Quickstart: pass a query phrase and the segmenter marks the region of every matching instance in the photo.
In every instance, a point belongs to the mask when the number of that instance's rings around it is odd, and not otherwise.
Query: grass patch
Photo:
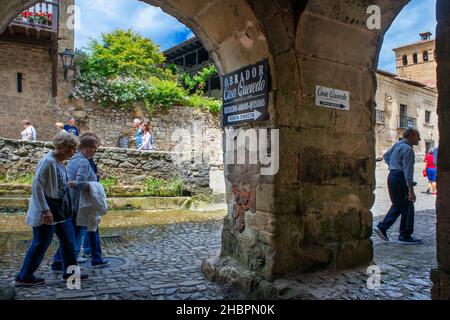
[[[145,192],[147,196],[162,197],[171,197],[182,196],[183,192],[183,181],[177,177],[171,179],[170,181],[150,177],[145,180],[146,188],[146,192]]]
[[[114,176],[108,176],[100,181],[100,182],[106,190],[107,189],[111,187],[116,186],[118,185],[119,181],[118,177]]]
[[[8,177],[3,174],[1,175],[0,176],[0,183],[7,184],[18,184],[31,185],[33,180],[34,176],[33,174],[26,174],[14,177]]]

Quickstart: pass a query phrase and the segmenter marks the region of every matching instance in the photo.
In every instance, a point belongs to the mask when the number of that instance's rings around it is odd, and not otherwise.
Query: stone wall
[[[394,49],[396,56],[397,72],[400,77],[417,81],[424,83],[431,87],[436,88],[436,71],[437,65],[435,57],[435,40],[431,40],[427,41],[422,41],[409,45],[400,48]],[[429,61],[423,61],[423,54],[426,50],[428,53]],[[408,59],[408,65],[403,66],[403,56],[406,55]],[[413,61],[413,56],[416,52],[418,60],[416,64]]]
[[[198,164],[194,164],[189,161],[185,162],[178,161],[180,154],[173,152],[143,152],[129,149],[109,148],[101,148],[96,153],[95,160],[98,165],[100,170],[112,176],[117,176],[122,184],[127,185],[133,185],[142,184],[147,177],[152,177],[160,179],[169,180],[175,177],[179,177],[183,180],[185,187],[185,191],[193,193],[210,193],[210,165],[206,162]],[[23,142],[18,140],[0,139],[0,174],[9,178],[13,178],[24,175],[33,174],[37,163],[52,147],[51,142]]]
[[[41,137],[48,136],[54,132],[54,121],[58,116],[57,106],[58,104],[57,99],[51,97],[51,60],[48,50],[30,48],[26,46],[0,42],[0,107],[2,115],[0,118],[0,137],[4,137],[20,139],[22,128],[21,121],[25,119],[30,120],[37,130],[39,140]],[[16,82],[17,73],[23,73],[23,90],[21,93],[17,91]]]
[[[176,106],[166,109],[160,109],[150,113],[139,103],[128,110],[103,108],[94,103],[77,101],[69,102],[60,108],[60,119],[67,119],[72,116],[77,120],[81,132],[91,131],[99,135],[104,147],[117,147],[120,136],[126,136],[133,139],[136,131],[132,127],[133,121],[136,117],[150,122],[156,150],[161,151],[174,151],[177,147],[177,140],[176,130],[188,130],[182,132],[190,135],[184,138],[184,143],[191,143],[193,148],[208,155],[213,163],[218,165],[222,163],[222,133],[218,114],[213,114],[207,110],[180,106]],[[51,136],[45,139],[50,140]]]
[[[437,254],[438,268],[432,272],[433,287],[432,292],[432,299],[437,299],[450,300],[450,194],[450,151],[450,49],[450,2],[445,0],[437,0],[437,18],[438,22],[437,31],[436,49],[438,61],[438,80],[439,100],[438,104],[439,120],[439,127],[441,135],[441,140],[438,158],[438,166],[439,170],[438,179],[439,192],[437,198],[436,211],[437,209]]]
[[[20,139],[22,128],[21,121],[25,119],[30,120],[37,131],[37,139],[42,140],[49,140],[55,132],[54,123],[60,120],[59,108],[69,102],[66,99],[71,89],[71,82],[64,82],[62,63],[58,54],[58,68],[57,73],[58,93],[57,97],[52,97],[52,63],[50,50],[23,44],[0,41],[0,108],[1,112],[0,123],[0,137],[15,139]],[[69,29],[66,23],[69,16],[66,9],[74,4],[74,0],[60,0],[60,22],[58,38],[58,52],[62,52],[65,48],[74,49],[74,30]],[[17,73],[23,73],[23,92],[17,92]],[[27,5],[23,9],[28,9]]]

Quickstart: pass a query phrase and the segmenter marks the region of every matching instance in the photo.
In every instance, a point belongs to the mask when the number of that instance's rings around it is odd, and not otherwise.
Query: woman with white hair
[[[44,284],[46,279],[36,277],[34,274],[39,267],[50,244],[55,233],[60,240],[63,268],[63,280],[66,280],[71,274],[67,273],[68,266],[76,266],[77,262],[74,249],[74,236],[73,227],[70,220],[71,210],[70,205],[67,205],[64,210],[54,203],[62,203],[67,193],[67,187],[73,187],[73,183],[68,183],[67,174],[63,162],[72,156],[75,152],[79,143],[78,139],[73,135],[66,133],[59,133],[53,140],[53,144],[56,150],[51,151],[40,160],[37,166],[32,185],[31,196],[30,202],[26,218],[26,224],[30,225],[33,229],[33,239],[27,251],[20,271],[15,280],[16,286],[27,285],[25,286]],[[81,280],[88,278],[88,276],[83,274]]]
[[[99,139],[95,134],[89,133],[85,133],[80,138],[80,143],[78,152],[71,158],[67,166],[68,178],[74,181],[74,186],[70,191],[74,211],[75,215],[72,219],[74,227],[75,239],[75,255],[78,257],[83,236],[87,236],[91,253],[91,264],[93,268],[103,268],[109,265],[109,261],[102,258],[102,254],[100,238],[98,230],[94,231],[88,231],[86,226],[77,225],[77,217],[80,213],[80,202],[82,191],[89,189],[89,182],[98,182],[98,178],[91,163],[99,146]],[[62,253],[61,245],[54,257],[54,261],[51,267],[53,271],[59,271],[63,268]],[[79,258],[77,262],[83,262]]]
[[[142,122],[140,119],[136,118],[133,122],[133,128],[136,129],[137,129],[135,138],[136,142],[136,149],[139,149],[142,145],[143,141],[143,137]]]

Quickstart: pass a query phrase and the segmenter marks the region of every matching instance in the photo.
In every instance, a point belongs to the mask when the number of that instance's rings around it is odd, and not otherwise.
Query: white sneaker
[[[83,257],[81,257],[81,256],[77,258],[77,262],[79,263],[83,263],[87,261],[87,259]]]

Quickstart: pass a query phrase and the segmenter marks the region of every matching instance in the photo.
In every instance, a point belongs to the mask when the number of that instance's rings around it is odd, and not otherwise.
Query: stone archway
[[[177,18],[193,30],[212,54],[219,70],[223,74],[267,58],[271,69],[270,122],[240,128],[278,128],[280,138],[280,169],[275,176],[258,176],[254,167],[231,165],[226,166],[227,198],[229,213],[224,221],[221,258],[204,263],[204,271],[212,279],[226,279],[231,281],[235,270],[244,275],[240,286],[250,291],[256,284],[254,280],[264,278],[269,280],[295,273],[327,268],[332,269],[344,269],[367,263],[372,259],[371,229],[372,219],[369,209],[373,201],[374,177],[374,122],[375,68],[384,34],[399,12],[409,1],[376,0],[372,3],[380,6],[382,14],[382,30],[370,31],[366,27],[368,1],[328,0],[293,1],[247,0],[216,1],[146,0]],[[441,192],[438,198],[438,257],[440,270],[434,273],[435,298],[449,298],[450,249],[449,245],[450,229],[449,198],[446,186],[450,185],[450,171],[447,141],[450,137],[448,130],[450,98],[450,51],[450,4],[444,0],[438,0],[438,30],[437,35],[439,103],[441,150],[439,159]],[[320,109],[314,104],[315,85],[340,88],[350,92],[351,111],[346,113]],[[241,232],[235,228],[233,217],[236,209],[233,190],[244,184],[251,185],[255,196],[255,213],[245,212],[245,230]],[[37,1],[18,1],[0,0],[0,32],[14,16]]]

